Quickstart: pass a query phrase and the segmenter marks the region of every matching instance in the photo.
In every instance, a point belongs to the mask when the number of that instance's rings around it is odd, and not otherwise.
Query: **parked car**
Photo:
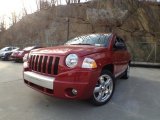
[[[24,64],[24,73],[23,71],[24,79],[24,83],[30,87],[45,94],[61,98],[76,99],[88,99],[95,105],[102,105],[108,102],[111,98],[114,92],[115,86],[115,79],[119,77],[123,77],[124,79],[128,79],[129,75],[129,68],[131,57],[128,51],[124,40],[115,34],[111,33],[107,34],[93,34],[77,37],[68,41],[65,45],[46,48],[31,51],[28,56],[28,60]]]
[[[0,50],[0,58],[3,60],[9,60],[11,54],[15,51],[19,50],[19,48],[18,47],[14,47],[10,46],[11,47],[5,47]]]
[[[22,62],[23,60],[23,56],[24,58],[25,54],[28,54],[31,50],[41,48],[40,46],[28,46],[30,47],[26,47],[22,50],[13,52],[11,56],[12,59],[17,62]]]

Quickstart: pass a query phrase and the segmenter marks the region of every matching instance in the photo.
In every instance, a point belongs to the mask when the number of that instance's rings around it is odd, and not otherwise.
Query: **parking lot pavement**
[[[47,96],[40,93],[29,88],[23,84],[22,75],[22,64],[16,63],[9,61],[6,62],[0,61],[0,120],[160,120],[160,69],[142,68],[131,68],[131,77],[127,80],[122,79],[117,81],[116,86],[115,93],[113,97],[109,103],[103,106],[99,107],[92,106],[88,102],[80,101],[63,100]]]

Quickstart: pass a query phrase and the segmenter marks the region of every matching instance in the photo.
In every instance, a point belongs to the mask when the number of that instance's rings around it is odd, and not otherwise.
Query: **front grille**
[[[58,57],[49,56],[41,55],[31,55],[29,67],[31,70],[42,73],[52,75],[57,75],[58,73],[58,67],[60,58]]]

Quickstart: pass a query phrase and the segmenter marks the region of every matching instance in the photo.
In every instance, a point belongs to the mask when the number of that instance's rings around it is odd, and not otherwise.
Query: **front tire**
[[[6,54],[8,55],[4,56],[5,57],[1,59],[4,61],[8,61],[10,56],[11,55]]]
[[[107,71],[108,70],[103,70],[101,74],[93,91],[93,94],[90,100],[91,103],[97,106],[103,105],[107,103],[111,98],[114,92],[115,86],[115,79],[111,72]]]

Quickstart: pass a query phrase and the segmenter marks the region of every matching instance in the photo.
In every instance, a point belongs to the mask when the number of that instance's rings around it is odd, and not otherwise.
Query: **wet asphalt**
[[[54,98],[40,93],[27,87],[23,82],[22,73],[23,67],[22,63],[15,63],[11,61],[0,61],[0,120],[160,120],[160,69],[148,68],[140,68],[132,67],[130,77],[128,80],[119,79],[116,83],[116,87],[115,92],[110,102],[105,105],[100,107],[96,107],[85,101],[80,101],[66,100]]]

